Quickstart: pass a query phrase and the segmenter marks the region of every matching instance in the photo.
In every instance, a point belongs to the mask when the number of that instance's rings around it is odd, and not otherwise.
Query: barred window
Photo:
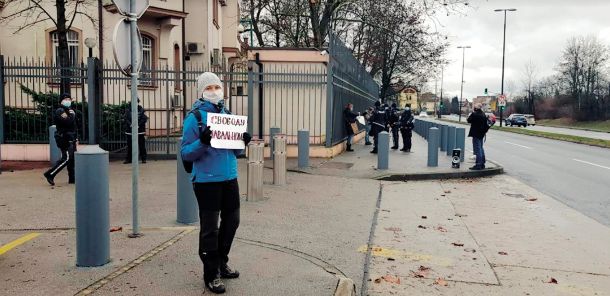
[[[79,65],[79,34],[74,31],[68,31],[66,35],[68,44],[69,62],[69,67],[75,67]],[[53,63],[59,65],[59,34],[55,31],[51,33],[52,46],[53,54]]]
[[[143,56],[141,71],[141,75],[140,84],[142,85],[149,86],[153,85],[152,76],[153,78],[152,72],[154,69],[153,56],[154,58],[154,41],[152,38],[142,34]]]

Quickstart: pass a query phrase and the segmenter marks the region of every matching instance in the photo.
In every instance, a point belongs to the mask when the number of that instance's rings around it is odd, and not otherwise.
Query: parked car
[[[505,125],[508,126],[515,126],[515,125],[520,127],[521,126],[526,127],[529,125],[525,116],[521,114],[511,114],[505,121]]]
[[[523,115],[527,120],[528,125],[535,126],[536,124],[535,118],[534,115],[530,114],[525,114]]]
[[[428,115],[426,111],[421,111],[419,115],[419,117],[428,117]]]

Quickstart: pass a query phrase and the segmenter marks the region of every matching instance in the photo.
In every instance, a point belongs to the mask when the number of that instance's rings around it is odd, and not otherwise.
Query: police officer
[[[411,152],[412,142],[412,131],[414,127],[414,118],[411,111],[408,106],[402,113],[400,117],[399,124],[402,137],[403,141],[403,147],[400,151],[407,152]]]
[[[137,118],[138,122],[138,150],[142,163],[146,163],[147,155],[146,147],[145,142],[145,135],[146,125],[148,118],[143,107],[140,105],[137,106],[138,116]],[[128,164],[132,162],[132,149],[131,126],[132,122],[131,109],[131,103],[129,103],[127,108],[124,114],[124,125],[125,133],[127,136],[127,152],[126,159],[123,164]],[[138,104],[140,101],[138,98]]]
[[[389,108],[388,117],[388,123],[391,129],[391,131],[393,139],[393,143],[394,145],[390,148],[396,151],[399,147],[399,128],[400,130],[399,121],[399,115],[396,103],[392,103],[390,110]]]
[[[191,113],[185,118],[181,151],[182,160],[193,162],[191,177],[196,198],[198,203],[200,220],[199,251],[199,256],[203,263],[204,275],[204,285],[214,293],[225,293],[225,285],[220,278],[239,278],[239,272],[228,267],[229,254],[240,220],[240,199],[238,183],[238,177],[237,156],[241,154],[242,149],[218,149],[211,146],[212,133],[207,124],[207,113],[231,114],[224,106],[224,97],[222,83],[218,76],[207,71],[197,78],[197,90],[200,97],[194,104]],[[247,146],[252,137],[247,133],[243,133],[242,138]],[[195,112],[200,112],[201,121],[196,117]]]
[[[54,180],[55,176],[65,167],[67,166],[69,178],[68,184],[75,184],[74,161],[74,153],[76,149],[77,134],[76,127],[76,116],[75,112],[72,108],[72,99],[70,94],[62,94],[60,96],[61,106],[53,113],[53,120],[57,129],[54,136],[58,147],[61,151],[62,157],[53,167],[44,173],[44,176],[50,185],[55,185]]]
[[[384,131],[387,131],[387,114],[384,106],[382,106],[378,100],[375,104],[375,110],[371,118],[371,128],[370,135],[374,137],[374,149],[370,152],[374,154],[378,153],[378,134]]]

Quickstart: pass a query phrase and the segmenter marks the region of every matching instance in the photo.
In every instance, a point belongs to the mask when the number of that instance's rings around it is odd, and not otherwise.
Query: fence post
[[[103,150],[97,145],[89,145],[75,153],[75,168],[78,173],[75,186],[76,198],[75,206],[76,210],[76,251],[77,255],[76,266],[89,267],[105,265],[110,261],[109,210],[109,181],[108,177],[109,167],[109,153]]]
[[[191,180],[191,175],[185,171],[181,156],[181,144],[182,138],[177,139],[177,154],[176,152],[177,160],[177,223],[190,224],[198,221],[198,206],[195,194],[194,195],[193,186]]]
[[[302,169],[304,168],[308,168],[309,166],[309,131],[307,130],[299,130],[298,133],[298,167]]]
[[[55,138],[55,134],[57,129],[55,125],[53,125],[49,127],[49,137],[50,159],[51,165],[55,164],[60,160],[61,156],[61,152],[57,145]]]
[[[454,148],[455,150],[456,128],[455,126],[450,126],[448,130],[447,143],[446,153],[448,156],[452,155],[453,151]]]
[[[379,139],[378,140],[378,164],[377,168],[380,170],[387,170],[389,167],[389,133],[384,131],[378,134]]]
[[[465,148],[465,128],[456,128],[456,143],[455,148],[457,148],[461,150],[462,152],[460,158],[460,162],[464,162]]]
[[[271,127],[270,130],[269,144],[270,150],[270,156],[271,160],[274,160],[275,143],[274,140],[275,135],[279,134],[281,131],[281,129],[276,127]]]
[[[253,66],[251,61],[248,64],[248,133],[254,137],[254,79]],[[262,131],[259,131],[259,139],[262,139]]]
[[[333,54],[329,54],[329,62],[327,68],[327,81],[326,85],[327,89],[326,98],[326,147],[332,147],[333,129],[334,97],[333,90],[334,86],[333,67],[332,55]],[[332,53],[332,34],[330,35],[331,40],[329,43],[329,51]]]
[[[427,166],[430,167],[437,167],[438,165],[439,143],[440,138],[439,129],[435,127],[433,127],[429,129],[428,149],[428,153]]]
[[[4,138],[5,140],[4,131],[4,121],[5,113],[4,108],[5,104],[4,83],[4,56],[0,54],[0,144],[4,144]]]
[[[249,143],[248,148],[248,156],[247,179],[247,201],[258,201],[263,200],[263,191],[264,147],[264,141],[258,140],[254,140]]]
[[[440,130],[441,131],[440,138],[440,151],[446,151],[446,146],[447,138],[448,128],[446,125],[442,124]]]
[[[274,145],[273,156],[274,154],[273,163],[273,181],[274,185],[285,185],[286,183],[286,136],[281,134],[276,134],[273,138]]]

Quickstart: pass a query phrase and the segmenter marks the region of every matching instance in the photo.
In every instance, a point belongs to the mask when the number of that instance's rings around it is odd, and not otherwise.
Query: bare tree
[[[61,93],[69,93],[72,74],[70,70],[70,58],[67,35],[77,17],[85,17],[97,28],[97,20],[86,12],[93,11],[98,3],[96,0],[78,0],[74,1],[60,0],[4,0],[4,8],[10,11],[7,15],[0,17],[0,24],[14,23],[16,26],[14,33],[19,33],[38,24],[49,21],[56,27],[56,31],[58,38],[58,64],[61,69],[60,90]]]
[[[534,99],[536,95],[534,89],[538,79],[538,70],[536,64],[531,60],[525,64],[523,71],[523,78],[522,82],[526,93],[525,96],[525,100],[531,114],[535,115],[535,104]]]

